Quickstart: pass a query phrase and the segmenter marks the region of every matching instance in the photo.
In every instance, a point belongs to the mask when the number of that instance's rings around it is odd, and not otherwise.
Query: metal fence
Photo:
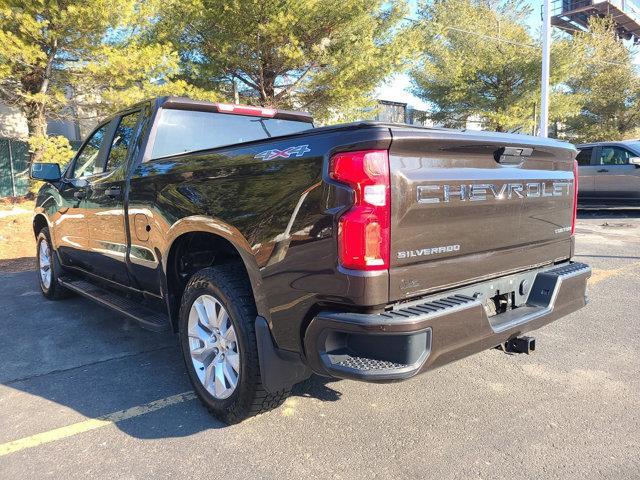
[[[29,183],[28,173],[29,163],[29,147],[27,143],[22,141],[4,138],[0,138],[0,198],[23,196],[27,194]]]
[[[29,147],[28,142],[5,138],[0,138],[0,199],[7,197],[19,197],[27,194],[29,187],[29,164],[30,160]],[[75,154],[82,144],[82,141],[69,141],[71,148]]]

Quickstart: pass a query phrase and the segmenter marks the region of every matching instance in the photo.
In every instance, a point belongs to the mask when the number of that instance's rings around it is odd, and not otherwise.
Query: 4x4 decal
[[[271,160],[277,158],[289,158],[290,156],[301,157],[306,153],[311,151],[308,145],[298,145],[282,150],[275,149],[267,150],[261,152],[256,154],[254,158],[261,159],[265,161]]]

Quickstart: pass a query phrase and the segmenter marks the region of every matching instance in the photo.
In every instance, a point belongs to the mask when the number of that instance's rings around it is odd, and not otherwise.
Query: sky
[[[383,100],[388,100],[406,103],[415,108],[421,110],[427,109],[428,105],[420,99],[410,93],[411,87],[411,82],[409,77],[405,74],[398,74],[387,80],[384,84],[380,85],[376,91],[377,98]],[[531,13],[527,21],[527,23],[532,32],[536,33],[541,30],[542,22],[541,18],[542,0],[530,0],[526,2],[531,8]],[[417,7],[417,0],[410,0],[410,6],[413,12]],[[638,56],[636,62],[640,64],[640,56]]]

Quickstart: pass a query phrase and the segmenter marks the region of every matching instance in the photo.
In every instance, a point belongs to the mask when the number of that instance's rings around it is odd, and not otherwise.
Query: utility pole
[[[543,20],[542,59],[541,95],[540,121],[539,136],[544,137],[548,136],[549,97],[550,56],[551,40],[551,0],[543,0]]]

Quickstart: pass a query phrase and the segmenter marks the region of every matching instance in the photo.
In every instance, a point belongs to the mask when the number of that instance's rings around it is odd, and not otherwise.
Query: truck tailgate
[[[567,259],[572,255],[573,241],[571,230],[574,204],[574,179],[573,168],[576,151],[571,144],[531,136],[399,127],[391,127],[392,143],[389,151],[391,179],[391,227],[390,300],[394,301]]]

